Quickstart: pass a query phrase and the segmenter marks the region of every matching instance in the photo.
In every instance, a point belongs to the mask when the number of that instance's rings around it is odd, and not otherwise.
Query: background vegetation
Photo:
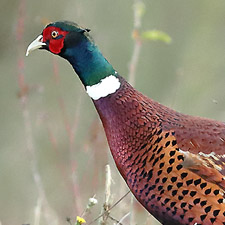
[[[41,31],[46,22],[58,20],[71,20],[91,29],[91,33],[103,53],[114,66],[120,74],[127,78],[129,65],[133,53],[134,43],[132,36],[134,24],[133,1],[127,0],[116,0],[112,1],[100,0],[73,0],[61,1],[53,0],[49,1],[43,0],[1,0],[0,7],[1,30],[0,34],[0,63],[1,67],[0,98],[0,122],[1,126],[0,135],[1,150],[0,163],[0,221],[1,225],[35,224],[68,224],[65,218],[70,217],[73,224],[77,215],[81,216],[89,198],[95,195],[99,202],[93,209],[91,214],[85,217],[88,224],[100,214],[105,200],[105,165],[109,163],[112,171],[111,204],[115,202],[128,191],[124,182],[115,167],[108,149],[102,128],[91,101],[85,93],[80,82],[67,62],[44,51],[34,52],[30,57],[25,58],[26,47]],[[169,0],[145,0],[145,13],[142,19],[142,31],[156,28],[169,34],[173,40],[170,45],[160,42],[143,42],[136,73],[136,88],[152,98],[179,111],[189,114],[224,120],[225,108],[225,2],[221,0]],[[156,224],[140,206],[136,203],[131,204],[130,196],[128,196],[112,210],[110,215],[119,221],[128,211],[134,211],[132,221],[137,224]],[[109,219],[108,224],[116,223]]]

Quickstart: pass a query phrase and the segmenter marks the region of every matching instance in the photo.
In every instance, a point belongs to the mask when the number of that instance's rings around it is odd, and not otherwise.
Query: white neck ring
[[[121,84],[119,80],[116,76],[112,75],[109,76],[103,79],[98,83],[94,85],[90,86],[86,86],[86,91],[87,93],[92,99],[97,100],[103,97],[105,97],[111,94],[116,92],[119,88]]]

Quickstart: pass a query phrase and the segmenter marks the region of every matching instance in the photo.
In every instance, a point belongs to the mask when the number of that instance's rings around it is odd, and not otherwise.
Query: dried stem
[[[112,179],[111,174],[111,170],[109,164],[107,164],[105,168],[106,170],[106,175],[105,192],[105,202],[103,206],[102,219],[101,217],[100,224],[102,225],[106,225],[107,223],[107,219],[108,221],[110,210],[109,212],[110,207],[111,193],[111,183]]]
[[[137,36],[135,39],[135,41],[134,48],[130,64],[129,65],[129,70],[128,81],[133,87],[135,84],[135,78],[137,66],[138,62],[141,49],[141,42]],[[135,34],[138,31],[134,31]]]
[[[39,225],[40,223],[41,213],[42,203],[42,199],[39,197],[37,201],[37,204],[35,208],[34,224],[35,225]]]
[[[141,26],[141,21],[143,14],[144,8],[144,4],[142,0],[134,0],[133,8],[134,12],[134,23],[132,35],[134,40],[134,47],[130,63],[129,62],[129,67],[128,80],[130,84],[134,86],[135,84],[135,78],[137,66],[139,59],[142,43],[140,37],[139,38],[139,33]]]
[[[111,185],[112,179],[110,166],[108,165],[106,165],[106,177],[105,192],[105,202],[106,210],[108,210],[110,206],[111,194]]]
[[[109,215],[108,217],[113,221],[116,222],[117,225],[123,225],[120,221],[116,219]]]
[[[67,112],[64,100],[60,92],[58,92],[58,96],[59,108],[60,108],[64,123],[65,128],[68,136],[69,142],[69,148],[71,169],[72,179],[73,191],[75,203],[75,210],[74,214],[81,214],[82,210],[81,205],[82,207],[82,202],[79,196],[81,196],[80,193],[79,187],[77,184],[77,178],[75,173],[76,169],[76,162],[73,158],[73,154],[75,146],[75,138],[78,126],[78,123],[80,119],[81,108],[81,104],[83,95],[79,93],[78,96],[78,100],[76,109],[73,123],[71,124],[69,119],[67,115]],[[53,57],[53,72],[55,84],[58,90],[60,90],[60,78],[58,65],[56,57]],[[77,90],[80,91],[80,89]]]
[[[36,212],[34,218],[34,224],[37,225],[39,224],[40,217],[40,213],[37,213],[37,210],[40,210],[40,201],[42,204],[45,218],[48,224],[58,225],[58,220],[57,216],[50,206],[46,197],[41,178],[40,174],[38,170],[35,149],[33,141],[32,127],[31,123],[30,114],[28,107],[28,103],[29,85],[25,82],[24,61],[24,55],[25,57],[24,48],[24,26],[25,16],[26,0],[21,0],[20,2],[18,16],[18,22],[17,26],[16,37],[18,45],[18,81],[20,102],[21,106],[25,129],[25,136],[26,146],[28,154],[30,160],[32,175],[38,191],[38,204],[36,208]]]
[[[82,202],[82,201],[79,196],[81,196],[79,186],[76,184],[78,183],[76,177],[75,170],[76,172],[76,162],[74,159],[73,154],[74,156],[75,142],[75,138],[78,130],[79,120],[81,120],[80,116],[81,112],[81,106],[83,95],[84,94],[78,94],[78,101],[76,107],[75,115],[74,116],[74,120],[70,130],[69,143],[69,147],[71,163],[72,174],[73,190],[74,198],[77,200],[75,201],[77,214],[80,214],[82,210],[81,208]],[[79,88],[78,91],[80,90]]]
[[[116,202],[107,210],[109,211],[104,212],[101,214],[95,219],[88,224],[89,225],[93,224],[95,222],[100,218],[106,213],[109,214],[110,209],[111,210],[119,204],[131,191],[130,190],[124,195]]]

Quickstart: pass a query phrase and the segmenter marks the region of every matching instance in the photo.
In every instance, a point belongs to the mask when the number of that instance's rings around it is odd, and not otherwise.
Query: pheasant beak
[[[30,52],[34,51],[34,50],[42,48],[44,46],[46,46],[46,43],[43,42],[43,37],[44,36],[40,35],[28,46],[26,53],[26,56],[28,56]]]

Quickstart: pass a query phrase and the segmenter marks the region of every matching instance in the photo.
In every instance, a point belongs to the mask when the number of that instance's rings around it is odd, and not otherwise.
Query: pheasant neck
[[[79,44],[66,49],[62,56],[69,61],[78,75],[85,87],[94,85],[98,84],[101,80],[111,75],[116,76],[116,72],[110,63],[107,61],[94,43],[85,39],[86,40],[82,40]]]
[[[73,46],[67,49],[63,55],[63,57],[67,59],[72,65],[77,74],[84,85],[88,94],[93,100],[97,100],[100,98],[105,97],[115,92],[119,89],[120,85],[119,79],[117,77],[117,72],[113,68],[111,64],[104,58],[102,54],[94,43],[87,40],[83,40],[79,45]]]

